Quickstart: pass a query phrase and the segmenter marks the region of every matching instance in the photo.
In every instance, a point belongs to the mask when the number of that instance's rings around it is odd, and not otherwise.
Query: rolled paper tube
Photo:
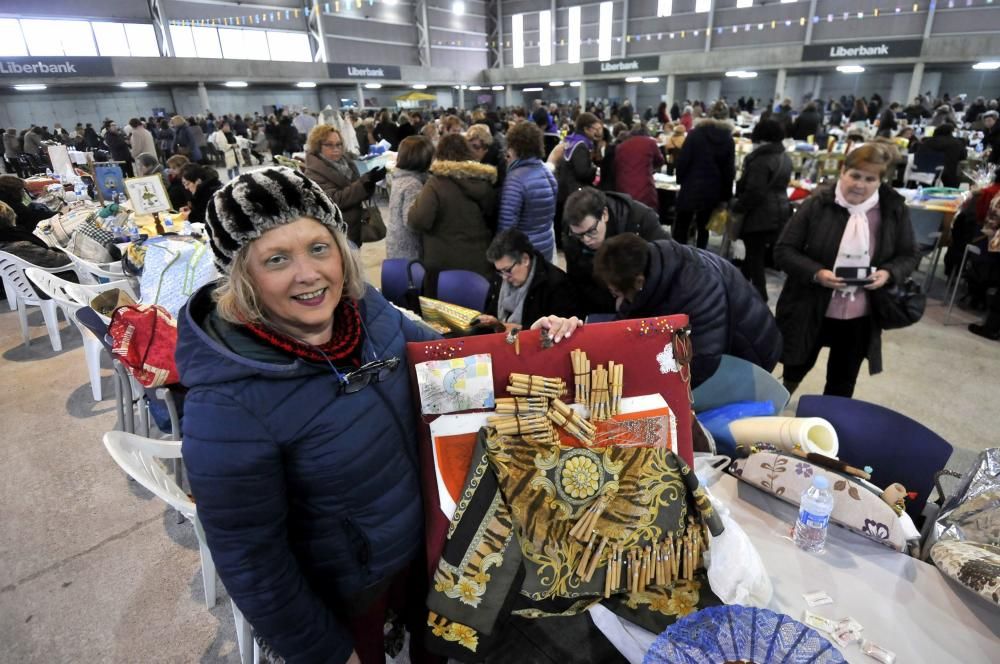
[[[798,447],[807,452],[817,453],[830,457],[837,457],[839,450],[839,443],[836,431],[829,422],[821,418],[761,417],[753,417],[731,421],[728,427],[736,444],[749,447],[761,443],[769,443],[789,453]]]

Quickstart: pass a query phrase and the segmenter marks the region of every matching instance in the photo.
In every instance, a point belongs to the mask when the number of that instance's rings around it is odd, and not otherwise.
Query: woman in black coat
[[[767,301],[766,282],[764,270],[767,250],[774,242],[790,215],[791,210],[787,190],[792,171],[792,163],[783,146],[783,130],[775,120],[767,119],[759,122],[753,131],[752,142],[759,145],[744,161],[742,175],[736,186],[737,200],[733,211],[744,216],[738,236],[746,245],[746,256],[742,266],[743,273]]]
[[[830,346],[824,394],[851,397],[862,362],[867,358],[871,375],[881,372],[881,329],[872,309],[876,298],[885,297],[884,287],[903,283],[920,260],[904,199],[883,181],[894,163],[894,150],[882,143],[869,143],[849,152],[837,183],[817,190],[807,199],[783,230],[774,251],[777,265],[788,274],[777,305],[776,317],[785,342],[782,358],[785,386],[792,392],[813,367],[822,346]],[[852,267],[869,266],[874,271],[866,284],[853,288],[835,274],[836,267]],[[860,247],[850,239],[868,240]]]
[[[732,126],[728,121],[728,106],[718,101],[712,109],[712,119],[703,120],[687,135],[678,158],[676,172],[680,190],[677,195],[676,205],[677,209],[673,238],[684,245],[687,241],[691,222],[695,221],[697,225],[697,248],[706,248],[708,241],[708,224],[714,209],[730,200],[735,176],[735,150],[732,134]]]
[[[182,183],[189,193],[191,201],[187,221],[194,223],[205,223],[205,215],[213,196],[222,186],[215,168],[194,163],[190,163],[183,167],[181,174]]]

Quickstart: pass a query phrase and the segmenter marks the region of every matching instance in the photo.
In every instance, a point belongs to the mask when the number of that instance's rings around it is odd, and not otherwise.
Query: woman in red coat
[[[644,126],[640,125],[631,131],[630,136],[615,149],[615,174],[616,190],[629,196],[653,209],[658,211],[658,199],[652,174],[665,164],[662,154],[656,141],[648,135]]]

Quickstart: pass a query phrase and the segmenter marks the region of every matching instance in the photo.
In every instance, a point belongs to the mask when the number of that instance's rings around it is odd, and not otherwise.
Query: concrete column
[[[667,77],[665,93],[668,112],[675,100],[676,74],[669,74]]]
[[[904,106],[912,101],[916,96],[920,94],[923,81],[925,66],[923,62],[917,62],[914,66],[908,90],[908,94],[904,102]]]
[[[578,101],[580,106],[583,111],[586,111],[587,91],[587,82],[582,80],[578,90]]]
[[[812,91],[812,99],[816,101],[820,100],[822,89],[823,77],[821,74],[817,74],[814,79],[814,85]]]
[[[460,86],[459,95],[459,102],[458,109],[461,110],[466,108],[465,100],[466,94],[466,86]]]
[[[511,106],[515,105],[514,99],[513,86],[508,83],[505,88],[505,95],[504,102],[506,106]]]
[[[364,108],[365,104],[364,99],[364,94],[363,87],[361,83],[356,83],[356,94],[358,105],[359,110]]]
[[[197,87],[200,105],[202,109],[202,112],[207,112],[211,110],[211,108],[207,90],[205,85],[203,82],[199,82]]]
[[[785,96],[784,91],[785,89],[787,72],[785,68],[780,68],[777,73],[774,97],[774,104],[777,105],[783,100]]]

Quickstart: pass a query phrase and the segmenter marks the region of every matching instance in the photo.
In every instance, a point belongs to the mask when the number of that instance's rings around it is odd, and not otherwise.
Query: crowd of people
[[[165,172],[174,204],[205,225],[221,279],[196,291],[179,316],[176,360],[184,388],[183,446],[185,464],[213,561],[227,589],[268,652],[291,661],[383,662],[385,621],[390,608],[411,627],[411,662],[436,661],[419,639],[427,614],[418,457],[410,374],[401,365],[406,342],[435,339],[437,333],[410,321],[365,282],[357,254],[385,168],[359,168],[357,157],[382,140],[396,153],[386,225],[386,257],[421,261],[426,269],[425,293],[434,294],[439,272],[458,268],[482,274],[491,283],[479,323],[487,327],[545,327],[559,343],[592,314],[626,319],[681,313],[690,317],[694,354],[690,379],[695,386],[709,379],[726,353],[771,370],[782,361],[785,384],[792,392],[812,369],[823,346],[830,347],[824,394],[850,397],[865,359],[872,374],[881,370],[879,300],[914,271],[920,257],[904,200],[887,181],[899,155],[888,141],[866,140],[850,149],[837,176],[819,187],[793,212],[786,191],[793,170],[783,142],[851,131],[851,123],[877,121],[877,133],[903,134],[893,123],[926,120],[934,104],[882,105],[876,94],[871,101],[845,99],[793,109],[749,99],[648,109],[644,118],[628,104],[581,107],[536,103],[532,109],[381,113],[334,126],[303,112],[293,117],[230,116],[144,120],[78,127],[73,137],[59,127],[4,135],[9,168],[50,140],[108,152],[140,174]],[[41,252],[31,233],[41,213],[26,195],[21,177],[0,175],[0,250]],[[741,216],[746,255],[741,269],[707,247],[709,217],[724,205]],[[988,160],[1000,159],[994,102],[977,101],[936,128],[981,126]],[[676,174],[679,189],[672,233],[665,227],[653,176],[662,170]],[[734,114],[761,109],[738,180],[734,150]],[[1000,221],[1000,183],[976,193],[984,221],[975,228],[995,235]],[[300,170],[269,167],[241,173],[245,150],[258,161],[304,151]],[[774,315],[769,308],[763,270],[773,252],[773,264],[787,274]],[[975,333],[1000,336],[999,294],[986,321]],[[862,283],[844,281],[843,268],[869,271]],[[987,265],[982,298],[989,288],[993,262]],[[566,271],[556,262],[561,247]]]

